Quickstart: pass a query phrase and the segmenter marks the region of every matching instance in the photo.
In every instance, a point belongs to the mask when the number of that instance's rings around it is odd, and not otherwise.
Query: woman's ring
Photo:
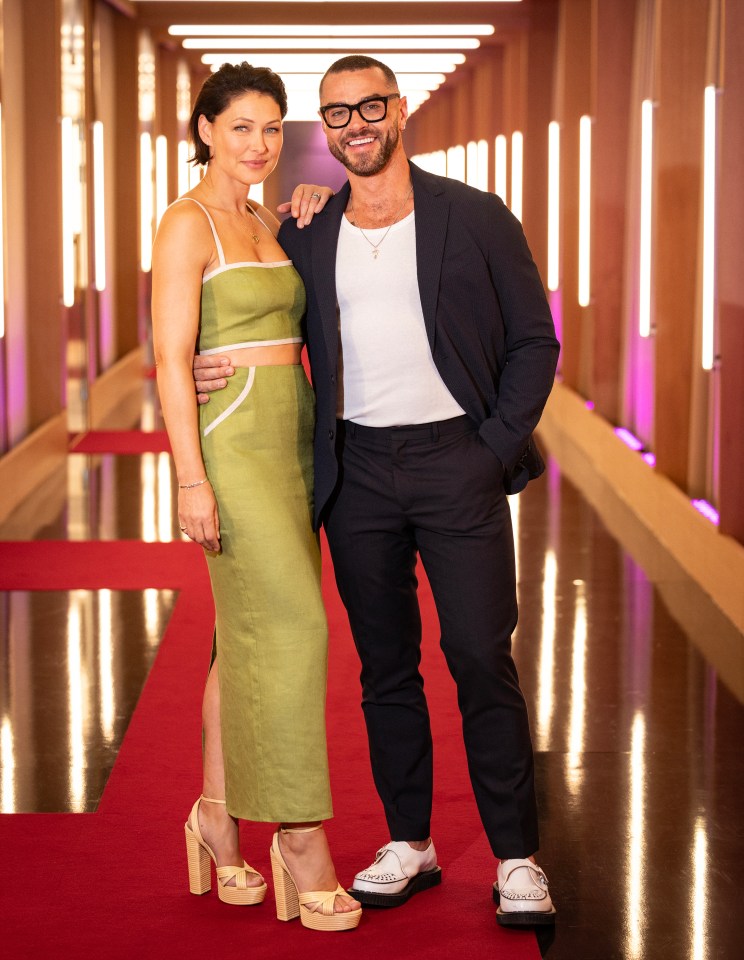
[[[321,195],[319,193],[315,192],[311,194],[311,199],[315,199],[317,200],[321,199]]]

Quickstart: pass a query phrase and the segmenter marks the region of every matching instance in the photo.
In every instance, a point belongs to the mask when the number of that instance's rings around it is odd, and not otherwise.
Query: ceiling
[[[287,87],[290,110],[287,119],[310,119],[316,116],[319,78],[332,61],[349,53],[366,53],[387,62],[395,71],[413,110],[445,83],[456,83],[466,66],[526,27],[531,0],[498,0],[494,2],[465,2],[434,0],[384,0],[345,2],[303,2],[272,0],[113,0],[115,5],[125,5],[151,33],[154,41],[181,52],[195,71],[210,69],[210,64],[245,59],[257,65],[268,66],[281,74]]]

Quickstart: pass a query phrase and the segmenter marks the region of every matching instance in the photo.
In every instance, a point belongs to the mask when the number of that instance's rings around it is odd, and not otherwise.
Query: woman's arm
[[[158,387],[163,414],[172,449],[179,486],[178,504],[179,524],[189,537],[211,551],[219,551],[219,525],[217,505],[210,483],[197,483],[207,477],[200,448],[197,406],[194,401],[192,365],[198,331],[202,276],[211,256],[213,243],[208,223],[191,204],[182,203],[170,208],[163,216],[153,248],[152,305],[153,338]]]

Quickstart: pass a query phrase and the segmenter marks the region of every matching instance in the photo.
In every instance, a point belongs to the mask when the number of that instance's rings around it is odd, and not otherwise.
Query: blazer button
[[[335,435],[335,433],[333,429],[329,429],[328,434],[329,440],[333,440]]]

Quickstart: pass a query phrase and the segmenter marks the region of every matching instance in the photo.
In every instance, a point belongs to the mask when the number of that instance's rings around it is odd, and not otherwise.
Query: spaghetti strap
[[[259,213],[257,209],[250,205],[251,211],[258,220],[271,232],[273,232],[266,222],[262,218]]]
[[[177,202],[185,200],[193,202],[199,206],[205,214],[209,222],[217,250],[220,266],[222,267],[226,266],[225,256],[223,250],[213,219],[204,205],[194,198],[185,196],[180,198]]]

